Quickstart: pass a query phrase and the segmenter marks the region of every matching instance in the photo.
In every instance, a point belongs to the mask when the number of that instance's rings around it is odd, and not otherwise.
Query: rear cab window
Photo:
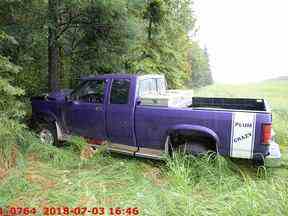
[[[157,86],[156,79],[143,79],[145,80],[141,80],[139,84],[139,96],[142,96],[150,94],[157,94]]]
[[[142,97],[146,95],[155,95],[164,94],[166,91],[167,86],[166,83],[165,79],[160,77],[151,77],[153,78],[148,78],[142,79],[139,81],[138,92],[138,96]]]

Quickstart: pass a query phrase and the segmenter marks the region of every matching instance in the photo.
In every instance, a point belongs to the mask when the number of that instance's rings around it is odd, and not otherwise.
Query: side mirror
[[[141,104],[141,100],[138,96],[136,100],[136,105],[140,105]]]

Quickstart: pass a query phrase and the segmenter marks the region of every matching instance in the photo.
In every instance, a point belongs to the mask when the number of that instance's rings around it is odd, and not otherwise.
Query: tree
[[[59,70],[58,72],[59,64],[59,50],[57,38],[58,32],[58,7],[59,3],[58,0],[49,0],[48,3],[48,83],[49,89],[50,91],[54,91],[59,89]]]
[[[10,40],[10,43],[2,43],[2,49],[5,53],[5,56],[9,56],[9,61],[14,64],[21,66],[23,72],[15,74],[15,84],[25,90],[27,97],[48,91],[48,76],[47,69],[48,65],[47,38],[47,4],[46,0],[12,1],[8,0],[0,1],[0,25],[2,30],[6,32],[9,38],[14,38],[17,44]]]
[[[20,88],[13,85],[14,84],[16,75],[20,72],[21,68],[21,67],[15,65],[9,61],[9,57],[5,57],[1,52],[0,54],[0,92],[1,90],[0,99],[0,119],[6,118],[9,119],[18,119],[22,117],[24,113],[25,112],[21,110],[23,104],[17,100],[18,98],[19,97],[24,95],[24,91]],[[11,37],[4,33],[5,32],[0,31],[0,42],[2,42],[6,43],[9,38],[11,39]]]
[[[133,46],[129,51],[128,64],[130,73],[164,73],[168,81],[169,87],[176,88],[182,87],[187,79],[191,76],[188,58],[188,52],[191,45],[188,35],[188,26],[187,22],[191,24],[190,28],[193,28],[193,22],[189,22],[194,20],[192,12],[185,17],[182,13],[183,12],[188,10],[187,0],[177,0],[179,8],[176,12],[171,9],[174,4],[174,1],[152,0],[145,3],[143,15],[145,27],[144,29],[148,37],[139,37],[138,43]]]
[[[191,84],[193,88],[197,88],[208,85],[212,84],[213,82],[212,76],[209,63],[209,58],[208,53],[206,47],[204,50],[200,47],[198,42],[193,42],[192,45],[190,52],[190,56],[189,57],[192,69],[192,71]]]
[[[12,48],[4,44],[4,48],[9,54],[11,62],[22,67],[22,73],[17,73],[15,83],[26,91],[26,95],[30,96],[60,88],[73,88],[81,76],[95,74],[120,72],[131,73],[161,73],[165,75],[171,88],[181,88],[191,77],[191,60],[189,56],[193,44],[189,38],[189,32],[194,31],[195,23],[195,17],[192,12],[193,0],[117,0],[85,0],[81,1],[75,0],[35,0],[19,1],[1,0],[0,5],[0,27],[19,43]],[[196,69],[198,62],[194,62]],[[195,56],[196,61],[200,60]]]
[[[152,36],[153,30],[156,31],[157,31],[157,26],[160,25],[163,20],[165,13],[164,7],[164,3],[160,0],[149,0],[146,6],[144,14],[144,19],[148,20],[148,28],[147,26],[148,40],[150,41],[152,40]]]
[[[4,49],[0,49],[0,112],[0,169],[7,169],[11,167],[16,165],[16,159],[19,155],[17,154],[19,153],[17,144],[18,144],[23,135],[24,124],[20,123],[23,118],[25,113],[23,103],[19,99],[24,96],[24,91],[20,88],[15,85],[15,78],[20,71],[21,71],[21,67],[17,66],[10,61],[10,56],[6,55],[9,53]],[[15,38],[6,34],[2,31],[0,31],[0,48],[4,44],[8,44],[12,42],[16,44],[18,43]]]

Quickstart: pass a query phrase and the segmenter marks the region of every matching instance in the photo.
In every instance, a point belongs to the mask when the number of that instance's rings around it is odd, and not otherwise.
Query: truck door
[[[63,109],[63,118],[66,127],[70,133],[90,138],[104,139],[106,138],[105,125],[105,94],[108,82],[104,79],[99,79],[97,80],[86,80],[77,88],[71,93],[69,100],[65,102]]]
[[[131,87],[131,83],[132,83],[130,79],[113,79],[111,85],[110,95],[109,100],[107,106],[107,128],[108,136],[112,143],[125,144],[130,146],[134,146],[134,106],[132,98],[133,98],[135,93]]]

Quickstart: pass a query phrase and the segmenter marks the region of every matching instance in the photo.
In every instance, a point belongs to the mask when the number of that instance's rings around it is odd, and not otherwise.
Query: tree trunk
[[[149,21],[148,34],[148,40],[151,41],[152,39],[152,19],[150,16]]]
[[[57,12],[58,0],[49,0],[48,5],[49,24],[48,35],[48,86],[50,91],[54,91],[59,89],[58,64],[59,66],[59,49],[57,43],[57,37],[58,29],[57,31],[58,19]]]

